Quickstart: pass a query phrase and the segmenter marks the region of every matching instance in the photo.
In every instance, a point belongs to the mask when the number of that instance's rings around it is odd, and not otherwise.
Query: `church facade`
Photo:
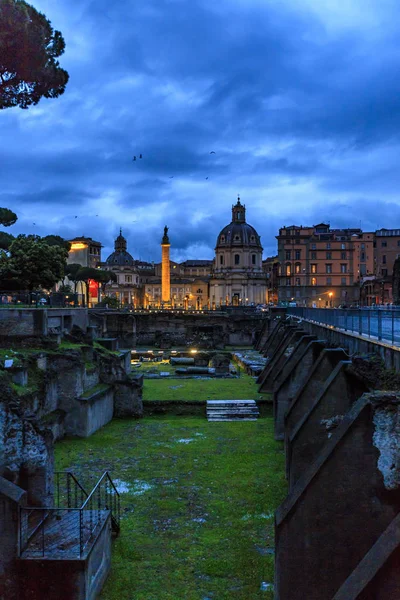
[[[118,281],[107,285],[106,295],[117,298],[122,306],[128,306],[138,308],[158,308],[165,307],[198,310],[219,308],[223,306],[242,306],[266,303],[267,281],[262,262],[262,247],[260,237],[255,229],[246,222],[246,208],[239,199],[232,207],[232,221],[222,229],[217,237],[214,260],[187,260],[182,263],[177,263],[169,260],[170,241],[168,235],[168,228],[164,228],[164,235],[161,242],[163,261],[156,264],[135,260],[127,249],[127,242],[121,231],[115,242],[115,250],[99,267],[115,272]]]
[[[214,266],[210,281],[210,300],[212,309],[225,305],[239,306],[266,303],[267,285],[266,278],[262,265],[262,247],[260,237],[255,229],[246,222],[246,208],[238,198],[237,203],[232,206],[232,221],[223,228],[217,238],[215,253]]]

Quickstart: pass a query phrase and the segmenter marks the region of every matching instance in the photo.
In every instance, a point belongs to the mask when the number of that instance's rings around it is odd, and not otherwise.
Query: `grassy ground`
[[[89,487],[88,477],[93,477],[92,482],[105,470],[109,470],[114,480],[125,492],[121,494],[123,516],[121,534],[114,544],[111,574],[100,597],[104,600],[273,600],[272,591],[263,591],[273,580],[273,529],[274,511],[285,495],[284,465],[282,445],[274,441],[272,416],[253,422],[209,423],[202,417],[146,417],[142,421],[115,420],[88,439],[63,440],[56,444],[56,469],[70,468]],[[244,394],[254,398],[254,379],[252,394]]]
[[[174,400],[186,402],[203,401],[211,399],[261,399],[267,396],[257,392],[257,387],[253,378],[243,373],[239,378],[231,378],[227,379],[221,378],[199,379],[176,379],[170,380],[148,379],[144,379],[143,396],[144,401],[153,400],[163,400],[167,401]]]

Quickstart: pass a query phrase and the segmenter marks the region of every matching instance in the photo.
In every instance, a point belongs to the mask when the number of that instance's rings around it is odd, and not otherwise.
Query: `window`
[[[341,258],[342,260],[346,260],[347,256],[346,257],[346,252],[341,252]]]
[[[311,284],[312,286],[316,286],[317,284],[317,279],[314,277],[312,277],[311,280]]]
[[[400,246],[400,240],[398,240],[397,243],[398,246]]]
[[[291,266],[289,262],[287,265],[286,263],[286,276],[290,276],[291,274]]]
[[[296,239],[295,242],[296,244],[300,244],[301,242],[301,240],[300,239]]]
[[[255,236],[253,235],[250,236],[250,241],[253,242],[255,242]]]
[[[366,275],[366,264],[364,263],[365,264],[360,264],[360,275]]]
[[[300,286],[300,278],[296,278],[295,280],[295,284],[296,286]]]
[[[363,242],[361,245],[361,250],[365,250],[365,245]]]
[[[297,274],[301,273],[301,265],[300,263],[296,263],[295,266],[295,273]]]
[[[346,283],[346,277],[342,277],[341,280],[341,285],[346,285],[347,281]]]
[[[332,264],[326,264],[326,273],[332,273]]]
[[[291,281],[289,277],[287,280],[286,278],[286,286],[290,286],[291,285]]]
[[[341,273],[347,273],[347,264],[343,263],[340,265],[340,269]]]
[[[300,296],[300,290],[296,290],[295,293],[295,295],[298,299]]]
[[[329,286],[331,285],[332,281],[331,282],[331,277],[327,277],[326,280],[326,285]]]
[[[346,244],[342,243],[341,245],[341,249],[346,249]]]
[[[382,241],[381,244],[382,247],[387,247],[387,241]]]
[[[286,250],[285,256],[286,260],[291,260],[291,252],[290,250]]]
[[[125,282],[128,283],[132,283],[132,276],[130,275],[125,275]]]
[[[311,248],[312,250],[316,250],[316,245],[314,242],[312,245],[311,243]]]
[[[346,298],[347,294],[347,291],[345,290],[341,290],[341,294],[342,298]]]
[[[326,244],[326,249],[329,249],[327,250],[331,249],[331,244],[329,243]]]
[[[256,263],[256,255],[254,254],[252,254],[252,265],[255,265]]]
[[[382,263],[385,264],[387,263],[386,256],[387,255],[382,255]]]
[[[221,235],[220,240],[220,242],[225,242],[225,235]]]
[[[220,265],[223,265],[224,263],[224,255],[221,254],[220,257]]]
[[[198,294],[202,294],[203,292],[203,290],[199,288],[196,293]]]
[[[365,260],[365,252],[361,252],[360,259],[360,261],[364,262]]]
[[[298,236],[300,235],[300,230],[296,229],[295,231],[295,235]]]
[[[240,241],[240,239],[239,235],[235,235],[234,237],[234,241]]]
[[[311,264],[311,273],[317,273],[317,264]]]
[[[382,269],[381,272],[382,272],[382,276],[385,276],[383,277],[387,276],[387,269]]]
[[[291,292],[290,290],[286,290],[286,297],[289,298],[291,297]]]
[[[296,250],[295,253],[295,258],[296,260],[300,260],[301,256],[301,250]]]
[[[332,253],[330,252],[326,252],[326,259],[328,260],[332,260]]]
[[[315,252],[311,252],[311,260],[316,260],[317,258],[317,253]]]
[[[234,261],[235,265],[239,265],[240,263],[240,256],[239,254],[235,254],[234,257]]]

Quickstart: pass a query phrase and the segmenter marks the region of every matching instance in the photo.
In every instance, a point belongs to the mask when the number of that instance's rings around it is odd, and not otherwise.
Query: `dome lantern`
[[[238,196],[238,199],[236,204],[232,206],[232,222],[235,223],[245,223],[246,221],[245,213],[246,211],[245,205],[242,205],[240,201],[240,196]]]

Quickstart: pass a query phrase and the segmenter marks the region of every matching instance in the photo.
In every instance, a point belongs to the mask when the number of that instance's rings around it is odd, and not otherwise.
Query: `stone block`
[[[332,436],[333,430],[339,425],[354,402],[364,393],[369,390],[364,383],[350,371],[351,361],[340,361],[332,371],[319,394],[315,396],[302,396],[303,413],[290,434],[286,439],[286,456],[287,472],[289,480],[289,489],[291,489],[303,472],[316,458],[328,439]]]
[[[312,464],[305,470],[284,502],[276,512],[276,553],[275,600],[331,600],[397,516],[400,479],[400,395],[392,392],[376,392],[363,395],[352,407]],[[377,596],[360,596],[364,600],[369,600]],[[396,596],[387,596],[384,600],[395,600]]]
[[[348,358],[345,352],[341,349],[325,348],[320,354],[309,373],[307,378],[294,396],[285,416],[285,432],[287,437],[289,437],[299,419],[304,416],[305,412],[322,390],[326,381],[339,361],[344,360]]]
[[[271,392],[273,389],[273,378],[276,371],[283,364],[295,345],[294,335],[302,330],[296,326],[288,325],[283,329],[272,355],[271,356],[268,352],[266,357],[269,359],[261,374],[257,380],[260,392]]]
[[[314,340],[308,341],[307,336],[304,336],[303,340],[299,340],[300,350],[290,362],[290,367],[286,372],[285,379],[282,378],[275,388],[273,400],[274,406],[274,417],[275,437],[280,440],[284,439],[284,431],[285,415],[293,399],[306,380],[314,364],[325,347],[324,340]]]

